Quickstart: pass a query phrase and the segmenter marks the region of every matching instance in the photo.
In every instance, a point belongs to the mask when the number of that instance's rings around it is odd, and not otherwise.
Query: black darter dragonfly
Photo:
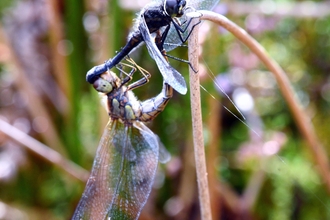
[[[161,41],[166,51],[170,51],[185,42],[188,38],[191,32],[187,30],[192,18],[187,18],[184,13],[188,8],[197,9],[212,9],[217,4],[219,0],[153,0],[150,4],[146,5],[141,11],[137,19],[134,27],[128,38],[128,42],[114,58],[107,61],[103,64],[93,67],[87,74],[86,79],[89,83],[93,84],[96,79],[104,72],[112,68],[116,65],[127,55],[143,41],[147,42],[145,38],[146,32],[150,33],[161,32],[160,34],[162,39]],[[161,62],[157,64],[164,79],[164,80],[178,92],[185,95],[187,89],[183,76],[168,64],[169,67],[160,67],[165,63]],[[147,28],[141,28],[142,23],[146,23]],[[168,70],[165,73],[164,70]]]
[[[98,147],[91,174],[89,178],[84,192],[72,218],[74,220],[89,219],[105,220],[112,219],[137,219],[142,209],[146,202],[152,187],[156,172],[158,161],[166,163],[169,159],[169,154],[161,144],[157,135],[155,134],[143,123],[154,119],[165,107],[173,93],[173,90],[168,84],[164,82],[162,91],[157,96],[142,102],[138,101],[131,90],[146,83],[149,79],[143,78],[127,86],[124,85],[131,80],[135,69],[132,69],[131,73],[126,73],[126,77],[119,78],[115,73],[109,71],[101,75],[93,84],[94,88],[106,97],[106,106],[110,119],[105,129]]]

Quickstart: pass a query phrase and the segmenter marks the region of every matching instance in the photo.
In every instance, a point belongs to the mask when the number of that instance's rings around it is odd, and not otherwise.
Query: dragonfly
[[[187,30],[193,18],[188,18],[185,13],[188,9],[196,9],[203,10],[212,9],[217,4],[219,0],[154,0],[145,6],[140,12],[136,20],[133,30],[128,37],[128,42],[114,58],[108,60],[103,64],[93,67],[87,74],[86,79],[89,83],[93,84],[96,79],[104,72],[112,68],[116,65],[135,48],[143,42],[150,42],[143,37],[148,33],[149,35],[158,31],[161,36],[161,41],[166,51],[169,51],[186,42],[195,26],[200,23],[194,24],[189,32]],[[187,88],[185,81],[182,75],[167,63],[164,63],[163,60],[155,59],[157,65],[164,79],[173,89],[182,94],[186,94]],[[147,28],[141,28],[144,24],[146,23]],[[162,66],[166,64],[165,67]]]
[[[95,89],[104,96],[106,106],[110,119],[104,131],[98,147],[91,174],[88,180],[82,197],[73,215],[72,220],[93,219],[101,220],[106,219],[137,219],[150,193],[155,176],[158,162],[167,162],[170,158],[169,154],[162,145],[157,135],[152,132],[144,123],[152,120],[161,112],[162,112],[173,94],[173,90],[168,84],[164,82],[162,91],[156,96],[145,101],[139,102],[131,90],[143,85],[149,80],[145,77],[129,85],[126,85],[132,80],[132,76],[136,69],[134,68],[128,74],[120,69],[122,77],[118,77],[113,71],[108,71],[101,75],[93,84]]]

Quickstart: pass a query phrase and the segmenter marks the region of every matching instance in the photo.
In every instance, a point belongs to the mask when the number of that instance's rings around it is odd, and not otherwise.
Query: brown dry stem
[[[265,65],[274,75],[277,81],[279,88],[283,95],[289,107],[299,129],[303,136],[306,140],[311,151],[320,173],[327,188],[330,193],[330,180],[329,163],[325,151],[323,147],[319,142],[312,125],[311,120],[303,110],[299,101],[296,97],[289,81],[289,80],[284,71],[278,64],[278,63],[268,56],[263,47],[255,40],[244,30],[223,16],[214,12],[201,10],[202,15],[201,19],[211,21],[223,27],[230,32],[247,46],[251,51],[255,53],[258,57]]]
[[[4,133],[15,141],[21,144],[27,148],[40,156],[51,163],[60,168],[74,177],[84,182],[88,181],[87,180],[89,175],[88,171],[87,171],[75,164],[70,161],[65,159],[62,155],[50,148],[20,130],[1,119],[0,120],[0,132]]]
[[[189,38],[188,43],[188,47],[189,61],[194,68],[198,72],[196,73],[189,67],[190,87],[190,94],[192,117],[193,140],[194,148],[195,158],[197,178],[199,197],[199,201],[201,213],[201,219],[206,220],[212,219],[210,205],[210,200],[208,184],[206,165],[205,157],[204,144],[203,134],[202,119],[201,111],[200,88],[200,84],[198,70],[198,58],[199,54],[198,37],[198,31],[199,25],[197,25]],[[196,24],[196,21],[191,22]]]
[[[47,110],[46,106],[42,102],[40,96],[33,85],[31,81],[32,79],[28,77],[24,72],[23,68],[20,64],[19,60],[13,50],[13,46],[8,46],[10,57],[8,64],[9,68],[13,74],[15,79],[15,83],[19,89],[20,94],[24,97],[28,97],[28,105],[27,105],[29,113],[31,114],[31,118],[35,118],[39,117],[43,119],[47,122],[48,127],[45,131],[40,134],[48,145],[63,155],[67,155],[67,152],[59,137],[59,135],[55,128],[53,121],[50,114]],[[3,41],[5,45],[11,45],[8,38],[3,31],[2,27],[0,27],[0,37],[1,41]]]

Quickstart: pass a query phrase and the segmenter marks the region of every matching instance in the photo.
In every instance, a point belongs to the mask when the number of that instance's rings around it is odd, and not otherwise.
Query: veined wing
[[[109,167],[110,161],[115,161],[115,156],[119,156],[119,152],[114,151],[113,142],[115,132],[114,126],[115,128],[114,121],[110,120],[109,121],[105,129],[97,150],[93,165],[92,171],[90,176],[87,182],[84,192],[72,218],[72,220],[89,219],[105,219],[109,205],[110,205],[115,193],[116,182],[118,182],[118,177],[109,179],[113,174]]]
[[[165,147],[161,141],[158,135],[154,134],[146,125],[140,122],[137,122],[133,125],[137,128],[143,131],[144,132],[149,132],[148,136],[149,135],[155,136],[156,139],[158,143],[158,148],[159,152],[158,157],[158,162],[165,164],[166,163],[171,159],[171,155],[170,154]]]
[[[111,219],[137,219],[150,194],[157,168],[158,162],[158,141],[153,132],[142,123],[138,122],[134,122],[134,127],[129,127],[127,138],[126,145],[130,145],[134,152],[129,152],[123,164],[123,168],[121,180],[118,186],[117,192],[110,211],[108,215]],[[118,139],[114,144],[119,146],[123,144],[123,140],[118,138]]]
[[[186,82],[185,81],[182,75],[169,64],[163,56],[157,47],[155,43],[155,41],[151,36],[148,29],[144,19],[142,16],[140,24],[139,29],[143,37],[149,53],[155,61],[163,77],[164,81],[170,85],[175,90],[181,94],[186,94],[187,90]]]
[[[171,26],[167,36],[165,40],[164,48],[166,51],[170,51],[174,49],[178,46],[182,44],[182,43],[175,28],[173,24],[171,24]],[[186,0],[187,4],[186,8],[191,7],[196,10],[211,10],[218,4],[219,0]],[[188,22],[190,18],[185,15],[188,12],[193,10],[188,9],[190,10],[185,11],[184,15],[182,17],[178,18],[181,24],[182,24],[181,28],[183,29],[186,27],[186,23]],[[184,40],[187,37],[190,31],[188,28],[184,33],[181,34]],[[157,1],[162,1],[160,0],[154,0]],[[184,24],[182,23],[187,22]]]
[[[163,144],[158,136],[156,135],[158,141],[159,147],[159,156],[158,158],[159,162],[164,164],[168,162],[169,160],[170,162],[171,156],[170,154]]]
[[[95,219],[99,220],[108,219],[137,219],[150,193],[154,179],[158,163],[158,141],[155,135],[145,126],[141,123],[137,122],[138,127],[126,126],[117,120],[113,121],[110,120],[105,130],[99,145],[93,166],[92,172],[87,184],[84,192],[72,219],[76,220],[85,219]]]

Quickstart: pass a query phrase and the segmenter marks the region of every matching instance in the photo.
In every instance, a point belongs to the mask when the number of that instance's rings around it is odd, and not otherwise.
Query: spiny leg
[[[167,27],[161,36],[159,31],[156,32],[156,39],[155,37],[156,44],[158,48],[161,52],[165,59],[169,62],[167,58],[168,57],[178,61],[180,61],[188,64],[192,70],[196,73],[198,73],[197,72],[190,62],[186,60],[176,57],[172,56],[167,54],[163,47],[164,43],[164,33],[168,31],[167,29]],[[194,28],[197,24],[193,26]]]
[[[192,26],[191,29],[188,34],[186,38],[185,36],[185,40],[184,38],[183,40],[182,33],[186,32],[189,26],[193,19],[195,19],[195,17],[189,19],[187,25],[186,24],[185,28],[181,28],[177,19],[175,18],[172,19],[172,22],[182,43],[185,43],[187,41],[191,34],[194,28],[201,23],[201,20]],[[186,22],[187,21],[183,22],[186,23]]]
[[[133,59],[128,56],[126,57],[126,61],[130,63],[130,64],[123,63],[125,64],[123,65],[136,69],[138,69],[143,76],[141,79],[127,86],[128,91],[129,90],[132,90],[141,86],[144,85],[149,82],[149,78],[151,77],[151,74],[146,70],[137,64],[136,63]],[[134,73],[132,73],[131,78],[133,74]]]
[[[127,56],[126,58],[126,62],[127,61],[133,66],[138,69],[141,74],[148,80],[150,80],[148,79],[152,76],[151,75],[148,71],[137,64],[131,57]]]
[[[136,68],[134,66],[121,62],[115,67],[120,71],[120,76],[122,83],[121,81],[121,86],[132,80],[132,77],[135,72],[136,72]],[[128,74],[124,69],[124,66],[125,67],[131,68],[131,70]],[[125,75],[125,77],[122,76]]]
[[[196,73],[198,73],[198,71],[196,71],[190,62],[184,59],[179,58],[165,53],[165,54],[162,55],[173,59],[179,61],[183,62],[188,64],[192,70]]]

